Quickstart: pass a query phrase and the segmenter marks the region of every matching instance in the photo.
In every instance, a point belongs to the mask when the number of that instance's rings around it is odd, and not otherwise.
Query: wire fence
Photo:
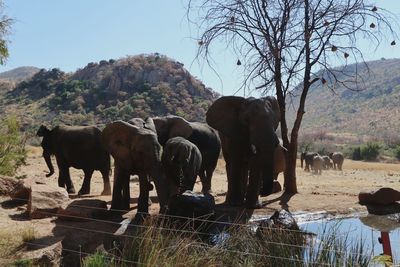
[[[256,224],[251,225],[243,223],[233,222],[228,222],[216,220],[212,220],[205,218],[190,218],[179,216],[163,214],[159,214],[157,215],[153,215],[152,218],[180,220],[185,220],[193,223],[197,222],[211,224],[222,224],[228,227],[243,227],[250,228]],[[132,227],[145,230],[151,228],[158,231],[173,232],[181,234],[215,236],[215,234],[201,231],[172,228],[165,225],[157,225],[126,224],[127,228]],[[223,246],[214,246],[208,245],[206,246],[202,244],[201,247],[211,249],[243,255],[250,255],[258,257],[264,257],[272,259],[283,260],[307,263],[306,261],[300,259],[285,257],[270,255],[266,255],[245,251],[241,251],[224,248]],[[111,220],[91,218],[84,216],[65,214],[60,214],[52,212],[38,211],[37,212],[50,217],[60,217],[89,222],[95,222],[108,224],[121,227],[122,223]],[[85,231],[95,234],[99,234],[115,236],[115,232],[109,232],[102,230],[94,229],[62,223],[56,223],[56,227],[78,231]],[[310,244],[302,245],[270,241],[265,240],[265,244],[302,249],[310,249]],[[350,252],[346,250],[324,249],[320,249],[332,253],[365,257],[369,255],[362,253]],[[118,235],[120,237],[124,237],[133,240],[144,240],[156,242],[158,239],[123,233]],[[97,210],[110,211],[109,209],[105,208],[74,204],[70,204],[68,207],[80,208],[88,210]],[[303,234],[306,232],[299,230],[287,229],[281,228],[277,229],[273,228],[268,228],[268,231],[276,231],[299,234]],[[114,260],[139,266],[146,264],[136,261],[131,261],[113,256],[108,258]],[[73,253],[79,253],[79,255],[92,256],[95,254],[63,248],[63,251]],[[30,242],[23,242],[26,244],[32,246],[48,246]],[[140,215],[146,216],[149,214],[137,212]],[[26,199],[15,199],[21,201],[26,201]],[[112,211],[127,212],[120,210],[114,210]],[[0,222],[0,224],[7,224],[4,222]],[[193,247],[200,246],[192,244]],[[393,247],[400,247],[397,244]],[[324,265],[326,264],[320,263],[318,265]],[[1,213],[8,215],[8,213]],[[106,258],[109,256],[103,256]]]

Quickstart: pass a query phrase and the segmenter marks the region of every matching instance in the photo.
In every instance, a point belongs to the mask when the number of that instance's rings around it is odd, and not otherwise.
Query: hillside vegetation
[[[205,113],[209,106],[217,96],[213,91],[191,75],[180,63],[158,54],[150,54],[127,57],[117,60],[103,60],[97,63],[91,63],[73,73],[66,73],[56,68],[49,70],[42,69],[29,79],[19,83],[11,90],[1,90],[0,103],[0,112],[4,115],[11,112],[21,118],[24,128],[33,130],[44,122],[51,124],[65,123],[74,125],[95,124],[101,124],[118,119],[127,120],[134,117],[142,117],[172,114],[180,115],[189,120],[204,121]]]
[[[362,142],[373,139],[380,140],[384,140],[390,143],[400,143],[400,136],[398,132],[400,128],[400,59],[382,59],[382,60],[367,62],[368,69],[363,64],[355,65],[349,65],[347,69],[352,69],[357,68],[362,77],[357,85],[353,84],[351,90],[348,89],[343,86],[337,86],[333,91],[320,83],[311,89],[306,101],[306,112],[303,118],[301,134],[305,135],[313,133],[321,136],[327,133],[337,137],[339,136],[352,142]]]

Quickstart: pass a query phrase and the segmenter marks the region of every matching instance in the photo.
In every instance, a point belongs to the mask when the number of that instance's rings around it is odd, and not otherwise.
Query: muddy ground
[[[255,215],[270,215],[277,209],[285,208],[292,212],[298,212],[302,211],[309,212],[326,211],[333,215],[342,215],[367,212],[366,207],[359,205],[357,196],[360,191],[377,189],[383,187],[391,187],[400,191],[400,164],[379,163],[352,161],[346,159],[343,166],[343,171],[331,170],[323,171],[321,176],[304,171],[298,165],[297,176],[298,194],[288,197],[281,192],[262,198],[264,208],[253,211]],[[8,197],[0,197],[0,224],[2,228],[12,232],[19,232],[28,227],[33,227],[35,231],[35,237],[38,238],[55,235],[56,221],[52,218],[36,220],[31,220],[24,215],[27,205],[10,204]],[[29,152],[26,166],[21,167],[16,176],[21,177],[34,177],[42,179],[49,184],[57,185],[57,173],[47,179],[45,175],[48,171],[41,154],[41,147],[31,147]],[[223,203],[225,199],[225,194],[227,186],[224,160],[220,159],[212,181],[212,189],[217,204]],[[111,196],[99,196],[104,186],[99,172],[95,172],[92,179],[91,193],[90,197],[105,200],[110,204]],[[137,180],[133,178],[131,182],[131,216],[136,213],[136,199],[139,187]],[[77,191],[83,182],[83,171],[71,169],[71,175]],[[150,213],[158,213],[158,203],[153,203],[150,208]],[[195,186],[195,191],[200,191],[202,184],[198,181]],[[281,174],[277,180],[283,185],[283,177]],[[119,225],[113,225],[111,231],[117,229]],[[153,190],[150,195],[156,196]]]

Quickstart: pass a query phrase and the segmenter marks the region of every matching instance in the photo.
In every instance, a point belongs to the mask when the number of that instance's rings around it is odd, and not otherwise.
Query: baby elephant
[[[331,159],[330,160],[329,156],[322,156],[322,157],[324,160],[324,169],[326,170],[332,168],[333,168],[333,163]]]
[[[313,162],[312,167],[314,171],[314,174],[322,174],[322,170],[324,165],[324,159],[319,155],[315,155],[313,158]]]
[[[169,188],[170,196],[182,193],[187,190],[193,190],[194,185],[202,162],[202,157],[198,148],[191,142],[181,137],[174,137],[167,141],[164,147],[162,157],[161,159],[164,170]]]

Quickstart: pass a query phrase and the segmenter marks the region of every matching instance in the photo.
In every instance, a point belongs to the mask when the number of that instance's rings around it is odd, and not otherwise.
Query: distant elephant
[[[221,143],[217,131],[205,123],[195,122],[189,122],[183,118],[178,116],[170,116],[158,117],[153,118],[155,126],[157,131],[158,139],[161,145],[164,146],[168,139],[179,136],[184,138],[193,143],[200,150],[202,157],[202,163],[199,172],[200,179],[202,183],[202,192],[205,193],[211,191],[211,182],[213,173],[216,167],[221,149]]]
[[[332,168],[333,168],[333,164],[332,160],[328,157],[330,156],[322,156],[323,160],[324,160],[324,164],[323,166],[325,170]]]
[[[316,152],[305,152],[301,153],[301,168],[303,168],[303,161],[305,161],[305,171],[310,171],[310,167],[312,169],[313,164],[313,160],[314,156],[318,155],[318,153]]]
[[[330,153],[329,156],[332,159],[333,163],[333,168],[335,169],[342,170],[342,166],[344,161],[344,157],[342,153],[340,152],[332,152],[334,153]]]
[[[102,133],[102,142],[113,157],[115,162],[114,175],[114,186],[112,198],[111,209],[118,210],[128,210],[130,205],[129,183],[130,175],[138,175],[140,191],[138,201],[138,212],[143,213],[148,213],[148,206],[149,192],[152,188],[149,178],[152,178],[155,184],[160,206],[160,212],[164,212],[168,201],[168,195],[165,178],[162,172],[161,159],[161,147],[157,140],[157,134],[150,128],[155,128],[151,119],[149,117],[141,127],[134,125],[135,122],[128,123],[120,120],[107,124]],[[148,128],[144,127],[147,123]]]
[[[277,100],[273,97],[269,96],[264,99],[246,98],[235,96],[225,96],[216,100],[210,107],[206,114],[206,120],[209,125],[218,131],[221,139],[222,150],[226,163],[226,169],[228,181],[228,189],[226,199],[226,204],[234,206],[245,204],[247,208],[257,208],[261,207],[258,196],[272,194],[274,175],[274,154],[279,144],[279,140],[275,132],[280,120],[279,106]]]
[[[313,161],[312,164],[313,170],[315,174],[322,174],[322,170],[324,165],[324,160],[320,155],[316,155],[313,157]]]
[[[193,190],[196,179],[201,166],[202,158],[200,151],[194,144],[182,137],[174,137],[167,141],[164,147],[161,159],[162,164],[167,181],[169,190],[169,195],[172,196],[179,194],[181,194],[187,190]]]
[[[109,178],[110,172],[110,156],[101,143],[101,130],[94,126],[57,126],[50,130],[45,126],[41,125],[37,132],[38,136],[43,137],[41,144],[43,151],[43,156],[50,172],[47,177],[51,176],[54,172],[54,168],[51,161],[51,155],[55,155],[59,170],[58,185],[67,189],[68,193],[75,193],[75,189],[69,173],[69,168],[72,167],[84,170],[84,180],[81,188],[78,193],[80,195],[90,193],[90,181],[94,170],[99,170],[102,174],[104,185],[102,195],[111,195],[111,190]]]

